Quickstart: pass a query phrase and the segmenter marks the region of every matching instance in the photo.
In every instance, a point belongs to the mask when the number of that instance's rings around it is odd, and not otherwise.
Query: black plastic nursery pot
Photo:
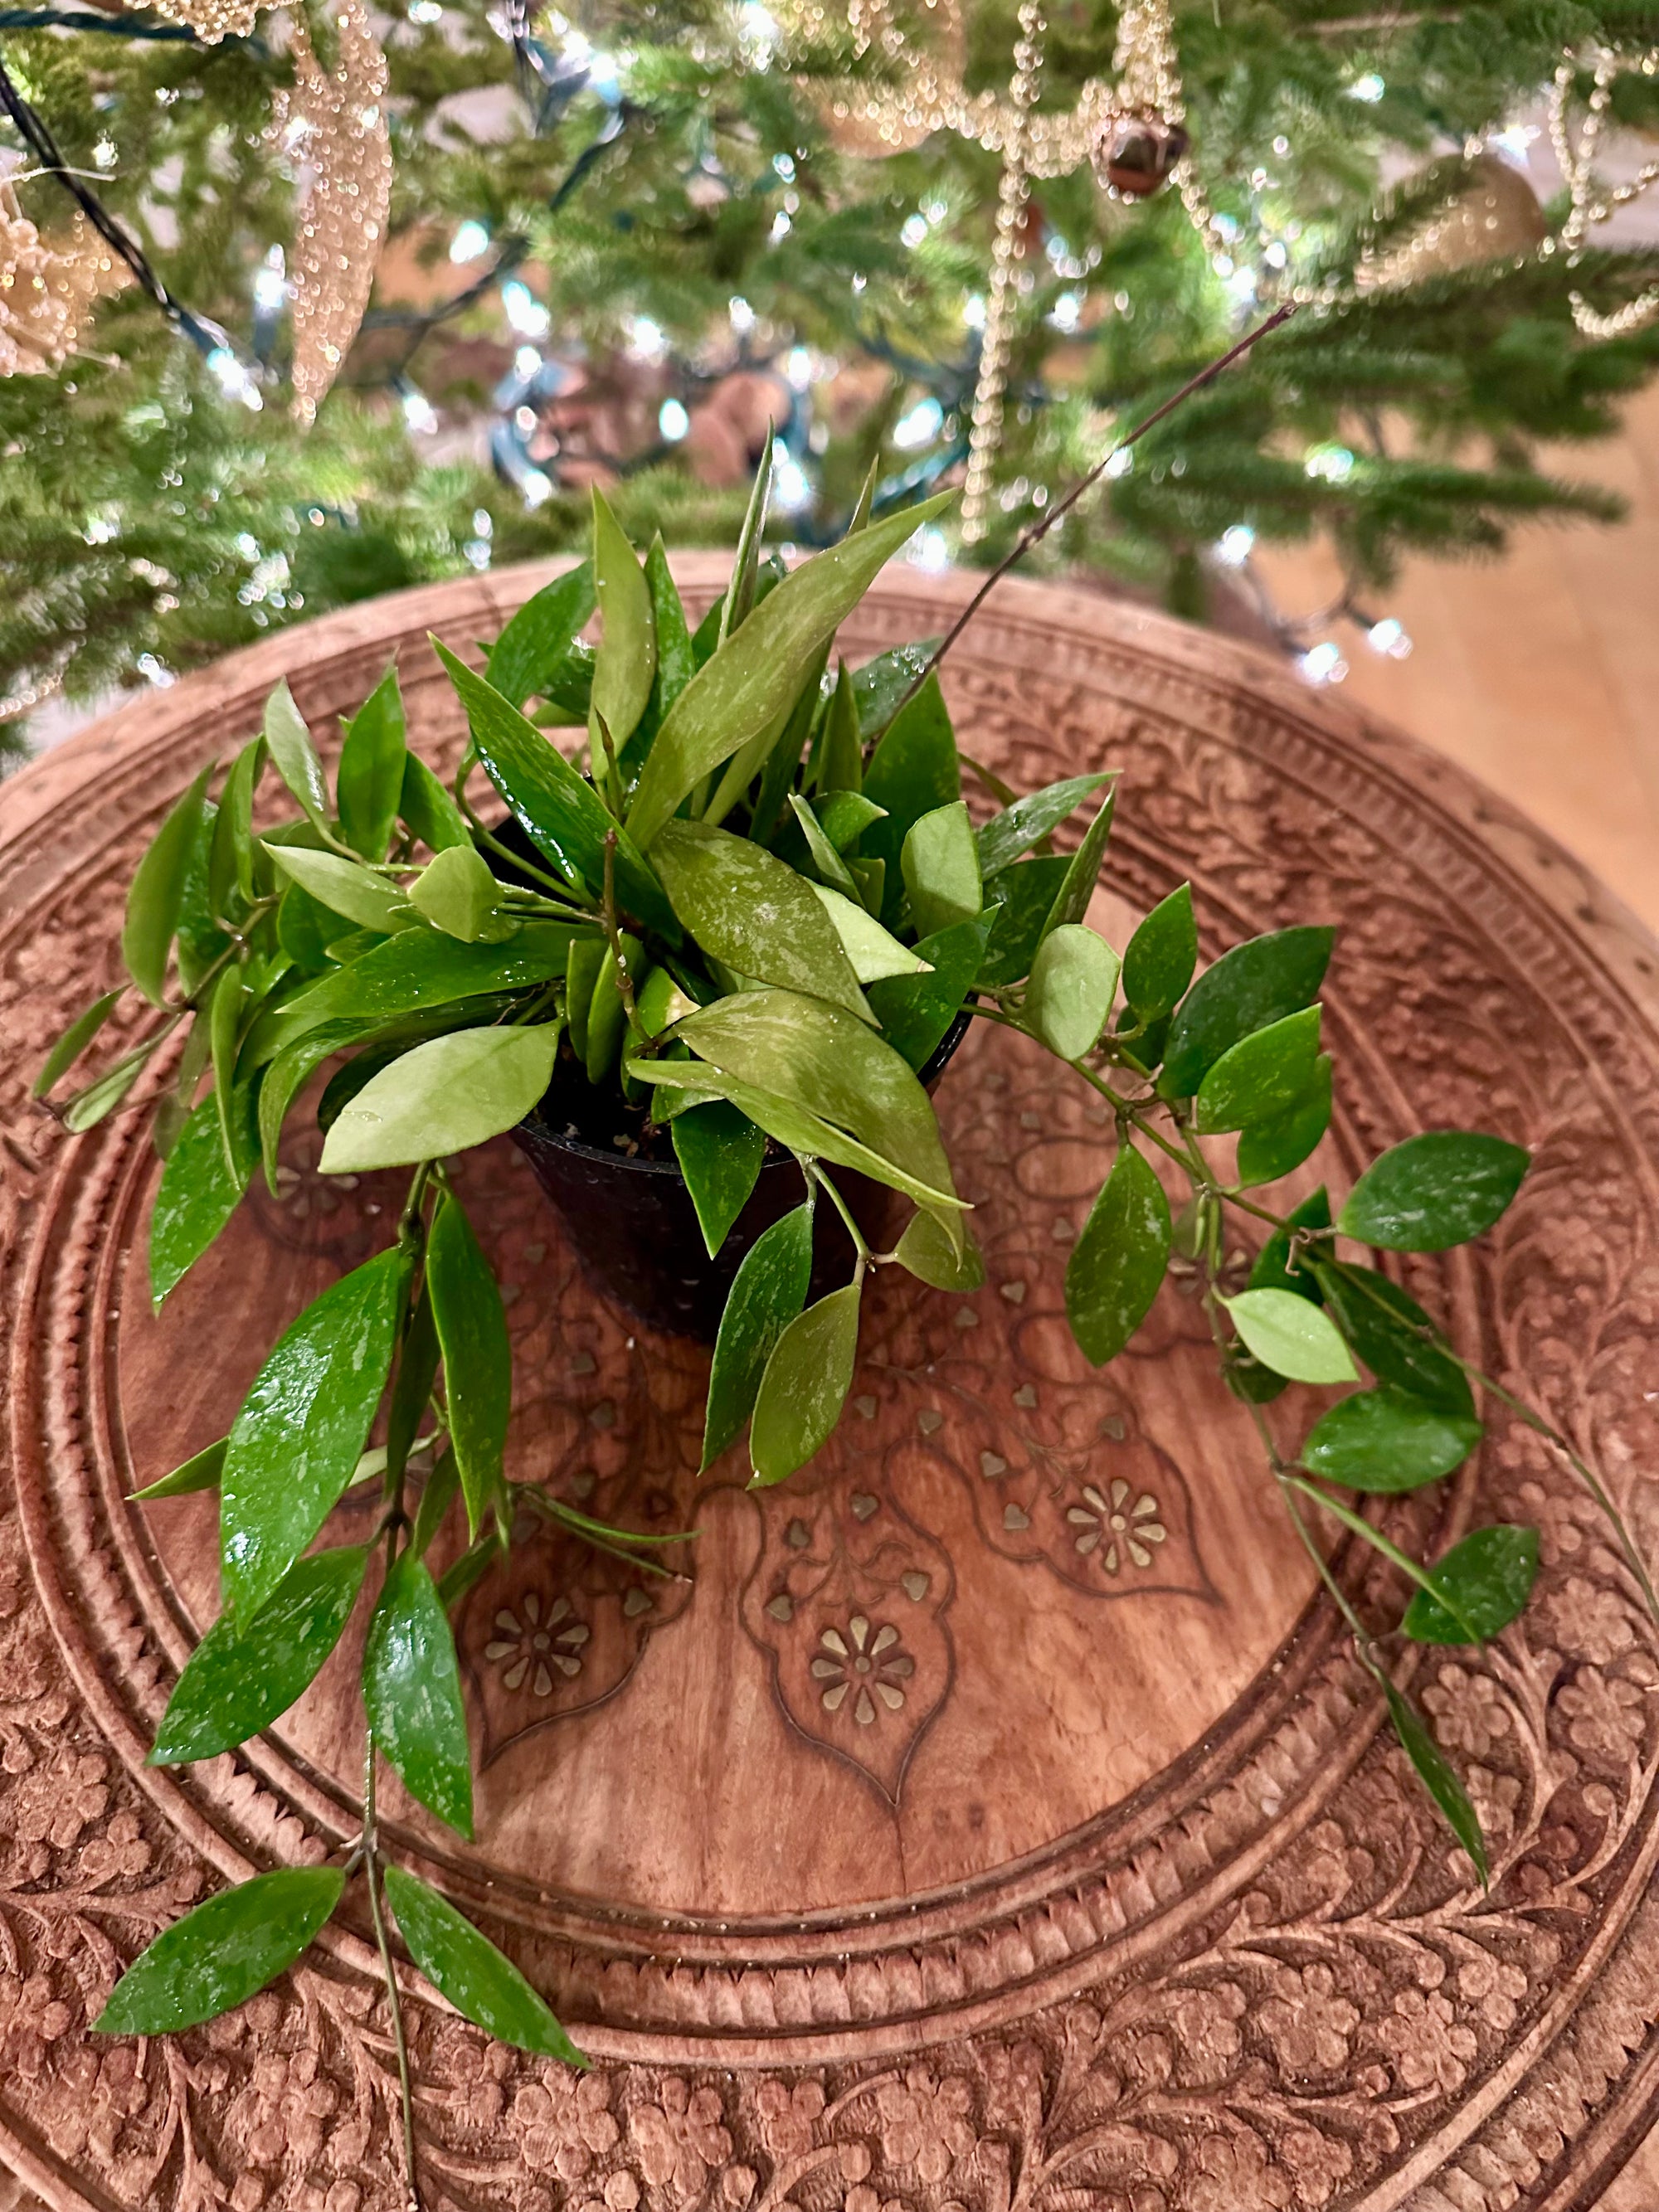
[[[744,1255],[764,1230],[804,1200],[803,1178],[794,1159],[770,1146],[751,1194],[718,1254],[710,1258],[683,1174],[673,1158],[629,1157],[610,1140],[620,1103],[613,1086],[593,1087],[567,1049],[540,1105],[511,1133],[565,1224],[586,1279],[608,1300],[648,1328],[714,1343],[730,1285]],[[835,1180],[867,1241],[878,1249],[890,1247],[910,1210],[909,1200],[861,1176],[837,1169]],[[853,1244],[832,1206],[820,1203],[816,1214],[811,1297],[815,1298],[851,1279]],[[971,1025],[963,1010],[920,1073],[924,1085],[932,1091]]]

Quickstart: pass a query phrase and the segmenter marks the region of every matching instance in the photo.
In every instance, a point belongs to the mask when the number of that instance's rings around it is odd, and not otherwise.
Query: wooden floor
[[[1631,503],[1630,520],[1619,527],[1535,526],[1517,532],[1506,557],[1488,566],[1417,562],[1379,602],[1379,611],[1397,617],[1415,643],[1410,658],[1398,662],[1377,657],[1349,625],[1333,632],[1350,664],[1345,692],[1449,753],[1530,814],[1586,861],[1651,927],[1659,928],[1659,386],[1632,403],[1622,438],[1556,455],[1558,473],[1614,488]],[[1261,564],[1278,605],[1286,612],[1310,610],[1329,599],[1334,570],[1322,554],[1274,554]]]

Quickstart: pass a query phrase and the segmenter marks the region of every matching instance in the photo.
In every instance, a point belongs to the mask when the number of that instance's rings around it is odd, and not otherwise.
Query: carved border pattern
[[[1425,1664],[1422,1694],[1469,1769],[1497,1853],[1488,1894],[1423,1811],[1319,1607],[1206,1746],[1085,1829],[999,1875],[882,1912],[726,1928],[491,1893],[602,2063],[583,2079],[491,2047],[433,2008],[416,2007],[418,2066],[438,2202],[461,2212],[613,2211],[915,2212],[1260,2212],[1588,2207],[1659,2103],[1656,1645],[1591,1516],[1527,1436],[1497,1429],[1483,1462],[1484,1506],[1540,1520],[1547,1563],[1534,1611],[1488,1654]],[[0,1080],[0,1316],[12,1378],[12,1435],[0,1483],[0,2161],[52,2206],[374,2212],[395,2203],[387,2036],[364,1948],[349,1933],[234,2019],[165,2047],[97,2046],[83,2033],[118,1963],[212,1880],[329,1849],[345,1818],[327,1783],[268,1745],[183,1779],[143,1769],[143,1745],[185,1643],[141,1528],[123,1508],[106,1324],[119,1303],[136,1168],[122,1130],[71,1152],[22,1097],[28,1072],[93,974],[137,840],[179,784],[296,653],[301,707],[336,705],[430,623],[465,638],[542,579],[536,570],[410,595],[279,640],[89,732],[0,798],[0,1007],[11,1050]],[[1540,1167],[1490,1261],[1429,1271],[1499,1374],[1527,1382],[1608,1466],[1650,1542],[1657,1413],[1642,1389],[1659,1296],[1659,1104],[1650,951],[1538,833],[1402,739],[1311,700],[1249,653],[1082,594],[1009,586],[958,664],[952,696],[979,743],[1032,781],[1107,751],[1133,775],[1118,879],[1142,901],[1193,873],[1202,910],[1227,932],[1340,914],[1346,951],[1332,990],[1351,1139],[1373,1146],[1426,1121],[1493,1121],[1533,1144]],[[959,586],[903,574],[884,581],[855,626],[859,652],[944,625]],[[437,733],[445,696],[422,669],[414,710]],[[744,1624],[768,1638],[763,1560]]]

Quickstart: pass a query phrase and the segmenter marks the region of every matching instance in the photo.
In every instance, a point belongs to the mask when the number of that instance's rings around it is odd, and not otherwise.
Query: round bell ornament
[[[1097,181],[1115,198],[1137,199],[1147,198],[1162,189],[1188,149],[1189,137],[1185,129],[1153,111],[1117,112],[1108,117],[1091,149],[1091,161]]]

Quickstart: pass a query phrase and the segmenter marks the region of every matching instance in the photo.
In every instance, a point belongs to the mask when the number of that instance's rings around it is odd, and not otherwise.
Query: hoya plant
[[[437,1820],[469,1836],[473,1793],[452,1609],[508,1547],[519,1504],[635,1558],[653,1540],[589,1519],[546,1485],[510,1483],[503,1465],[514,1368],[500,1292],[446,1164],[525,1121],[556,1083],[588,1086],[618,1144],[677,1162],[712,1255],[732,1237],[768,1158],[797,1164],[799,1201],[749,1243],[720,1316],[708,1395],[703,1466],[743,1449],[755,1484],[778,1484],[814,1459],[853,1388],[865,1287],[889,1266],[939,1289],[973,1288],[983,1269],[923,1075],[964,1017],[1020,1030],[1109,1108],[1111,1159],[1066,1270],[1066,1310],[1081,1355],[1099,1367],[1124,1350],[1175,1264],[1196,1273],[1225,1383],[1250,1407],[1276,1486],[1428,1791],[1484,1877],[1484,1841],[1468,1795],[1395,1674],[1401,1645],[1480,1644],[1525,1605],[1538,1557],[1531,1528],[1483,1526],[1427,1564],[1395,1545],[1364,1505],[1451,1476],[1481,1439],[1481,1397],[1510,1407],[1566,1456],[1607,1508],[1645,1591],[1646,1577],[1605,1493],[1565,1437],[1473,1366],[1370,1253],[1436,1253],[1486,1234],[1516,1194],[1528,1156],[1495,1134],[1437,1130],[1387,1151],[1343,1195],[1273,1200],[1326,1133],[1333,1092],[1319,1002],[1334,932],[1290,927],[1236,945],[1200,971],[1190,891],[1178,887],[1115,950],[1088,922],[1118,792],[1099,772],[1017,797],[959,754],[929,646],[899,649],[854,672],[835,658],[836,633],[890,555],[942,502],[856,522],[845,541],[792,571],[763,558],[763,476],[726,594],[693,631],[658,542],[641,562],[596,493],[592,557],[529,601],[475,668],[437,641],[471,737],[447,785],[409,747],[395,671],[346,724],[331,784],[286,687],[233,761],[205,768],[164,822],[133,879],[121,947],[131,981],[87,1011],[41,1070],[41,1094],[59,1085],[125,994],[147,1007],[141,1039],[61,1109],[77,1132],[122,1107],[143,1076],[162,1166],[149,1226],[149,1285],[159,1305],[223,1229],[256,1173],[273,1180],[290,1115],[321,1121],[323,1173],[408,1170],[388,1246],[325,1291],[281,1334],[225,1437],[141,1496],[217,1488],[222,1609],[175,1684],[151,1757],[162,1765],[215,1756],[270,1726],[306,1691],[361,1606],[370,1607],[361,1680],[368,1735],[361,1835],[338,1863],[272,1872],[214,1897],[161,1936],[119,1980],[97,2025],[109,2033],[181,2029],[237,2004],[293,1962],[360,1881],[380,1946],[407,2093],[391,1923],[421,1972],[470,2021],[529,2050],[582,2063],[541,1996],[442,1896],[386,1856],[375,1814],[380,1761]],[[1384,1553],[1411,1595],[1392,1630],[1362,1618],[1325,1558],[1339,1529]],[[354,1485],[381,1501],[370,1541],[328,1544],[330,1514]],[[845,1279],[814,1288],[815,1231],[834,1216],[851,1251]],[[866,1234],[853,1193],[876,1184],[899,1210],[891,1242]],[[1292,1386],[1352,1388],[1309,1413],[1274,1403]],[[1257,1251],[1234,1260],[1240,1222]]]

